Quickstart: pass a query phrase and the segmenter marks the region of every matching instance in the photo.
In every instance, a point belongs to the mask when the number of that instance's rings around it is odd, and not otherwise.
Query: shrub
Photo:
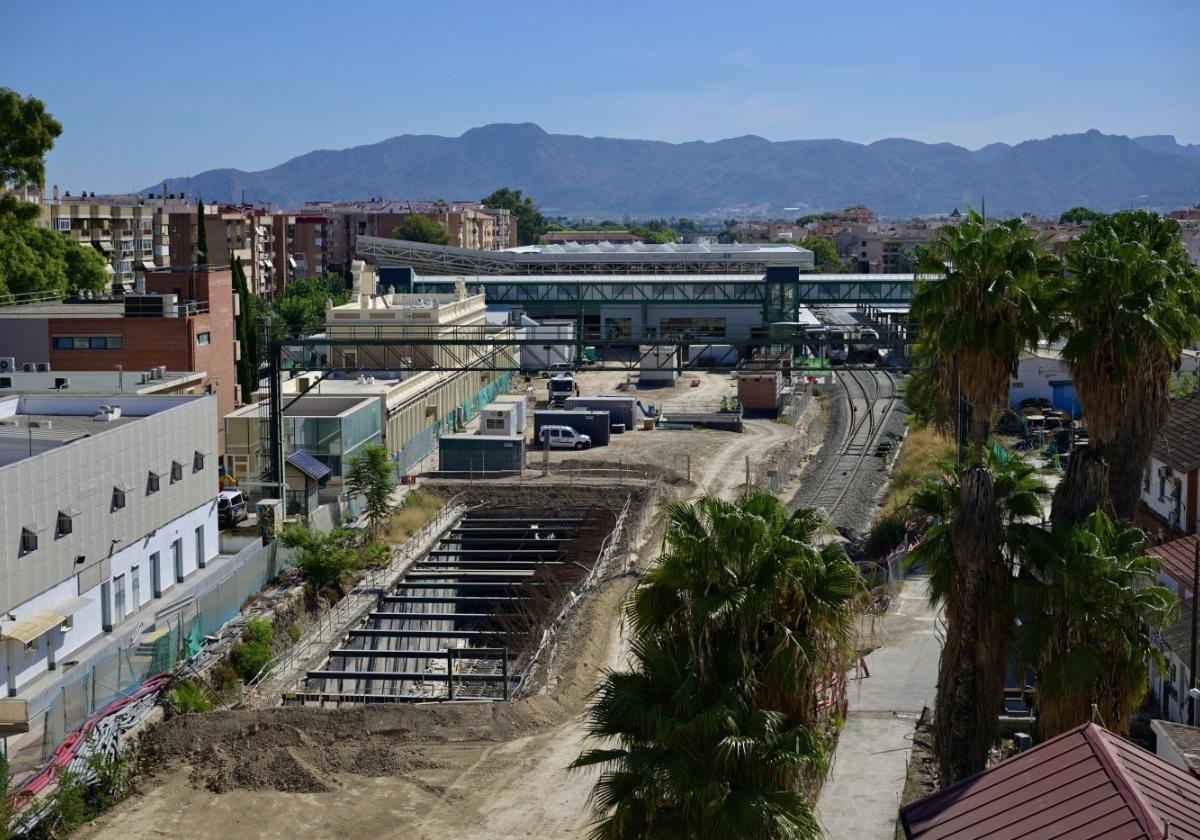
[[[232,647],[229,657],[232,668],[244,682],[248,682],[258,675],[271,659],[270,646],[273,636],[273,629],[269,622],[261,618],[254,618],[248,622],[243,632],[242,640]]]
[[[355,544],[356,536],[345,529],[339,529],[328,535],[311,531],[299,525],[292,525],[283,529],[280,539],[281,544],[296,551],[296,564],[307,582],[311,583],[317,591],[332,590],[339,599],[344,594],[343,577],[358,565],[359,559]]]
[[[293,622],[286,625],[285,632],[292,644],[295,644],[300,639],[302,632],[298,625]]]
[[[172,689],[168,696],[167,708],[170,714],[176,716],[191,713],[202,713],[208,711],[211,707],[211,702],[201,687],[191,680],[186,680],[181,682]]]
[[[904,543],[906,536],[906,519],[898,512],[893,512],[882,516],[875,522],[863,547],[863,551],[866,556],[872,559],[879,560]]]

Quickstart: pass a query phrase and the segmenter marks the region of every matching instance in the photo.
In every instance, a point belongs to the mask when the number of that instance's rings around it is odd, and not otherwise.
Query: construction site
[[[833,278],[803,288],[794,269],[771,283],[775,267],[753,263],[748,275],[669,278],[677,296],[712,305],[724,294],[740,295],[744,328],[707,315],[669,316],[682,302],[631,318],[615,307],[554,322],[556,302],[546,298],[538,321],[492,304],[509,286],[487,286],[473,293],[461,277],[435,291],[381,292],[370,271],[357,270],[353,302],[326,311],[327,334],[272,347],[270,391],[261,402],[226,419],[239,464],[287,501],[287,515],[305,515],[335,487],[335,477],[304,448],[303,422],[337,430],[343,453],[359,443],[350,431],[377,428],[392,460],[407,473],[401,490],[437,500],[437,515],[390,547],[391,562],[364,575],[346,595],[293,635],[234,701],[204,713],[178,714],[140,728],[137,793],[81,831],[80,837],[312,838],[401,834],[407,837],[583,837],[593,817],[588,802],[595,774],[565,770],[583,748],[582,715],[602,673],[627,667],[622,617],[626,597],[662,547],[662,505],[707,494],[729,499],[757,490],[775,493],[788,507],[815,506],[849,539],[868,528],[904,427],[895,371],[880,366],[871,348],[897,335],[877,320],[872,333],[839,334],[801,305],[811,297],[904,296],[876,280]],[[253,608],[282,630],[295,614],[286,597],[265,590]],[[596,277],[529,277],[579,301]],[[613,297],[651,285],[613,270]],[[838,339],[859,351],[859,358],[830,359],[827,350]]]

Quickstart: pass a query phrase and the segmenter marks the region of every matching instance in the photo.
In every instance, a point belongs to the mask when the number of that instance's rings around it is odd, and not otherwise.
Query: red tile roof
[[[1156,437],[1153,452],[1155,458],[1181,472],[1189,472],[1200,466],[1200,390],[1187,396],[1174,399],[1170,401],[1171,413],[1167,423]]]
[[[1093,724],[1085,724],[902,809],[901,822],[909,840],[996,838],[1038,840],[1200,840],[1200,781],[1153,754]]]
[[[1194,562],[1196,546],[1200,541],[1200,533],[1176,539],[1155,547],[1148,549],[1148,553],[1159,557],[1163,560],[1162,570],[1171,576],[1180,586],[1180,592],[1191,593],[1194,576]]]

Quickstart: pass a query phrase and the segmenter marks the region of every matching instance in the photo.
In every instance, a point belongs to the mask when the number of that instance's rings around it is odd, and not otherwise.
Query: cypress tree
[[[198,198],[197,207],[197,223],[198,227],[196,243],[196,262],[197,266],[202,266],[207,264],[208,260],[208,250],[206,232],[206,228],[202,198]]]
[[[234,257],[232,271],[234,288],[239,304],[239,312],[236,325],[236,336],[240,344],[241,352],[237,370],[237,376],[243,403],[249,403],[257,381],[257,331],[251,306],[250,296],[241,257]]]

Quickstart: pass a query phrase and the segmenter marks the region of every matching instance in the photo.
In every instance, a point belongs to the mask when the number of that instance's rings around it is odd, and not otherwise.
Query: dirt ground
[[[581,715],[603,668],[621,668],[625,649],[621,635],[620,606],[636,579],[616,570],[583,601],[555,651],[536,694],[509,703],[403,705],[337,710],[294,708],[209,713],[179,718],[150,731],[142,755],[152,772],[141,780],[139,793],[77,834],[85,838],[268,838],[393,837],[416,838],[584,838],[591,819],[587,801],[595,774],[564,770],[584,745]],[[664,485],[671,497],[686,497],[705,490],[729,497],[739,493],[745,478],[745,455],[764,460],[780,447],[803,444],[800,429],[766,420],[752,420],[741,434],[709,430],[634,432],[614,437],[608,451],[554,453],[554,457],[587,455],[609,461],[649,462],[672,468],[680,455],[691,456],[692,482]],[[710,400],[734,392],[728,376],[706,374],[697,389],[684,382],[674,388],[637,392],[643,401],[688,398]],[[661,526],[651,517],[649,527],[630,536],[631,568],[644,567],[660,547]],[[583,394],[610,393],[625,374],[585,373],[581,383]],[[550,487],[569,478],[560,475],[542,479]]]

